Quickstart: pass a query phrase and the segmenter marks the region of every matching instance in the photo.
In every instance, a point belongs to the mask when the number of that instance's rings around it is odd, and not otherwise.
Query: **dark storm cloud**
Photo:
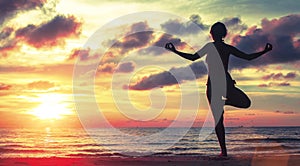
[[[190,21],[185,23],[186,22],[181,22],[181,21],[177,19],[169,20],[161,25],[161,27],[166,33],[176,35],[198,34],[201,30],[205,30],[208,29],[209,26],[202,23],[201,18],[199,15],[191,15],[190,17]]]

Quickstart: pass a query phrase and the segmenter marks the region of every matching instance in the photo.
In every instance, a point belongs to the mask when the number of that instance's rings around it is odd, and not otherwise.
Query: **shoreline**
[[[72,165],[77,165],[98,166],[108,165],[106,166],[115,165],[142,165],[146,166],[155,165],[204,165],[241,166],[248,165],[261,166],[265,165],[280,166],[286,166],[290,165],[292,166],[300,164],[300,154],[298,155],[281,155],[275,156],[267,155],[239,156],[220,157],[216,156],[160,156],[138,157],[79,157],[69,158],[65,157],[33,158],[0,158],[0,165],[43,165],[41,166],[60,165],[65,166]]]

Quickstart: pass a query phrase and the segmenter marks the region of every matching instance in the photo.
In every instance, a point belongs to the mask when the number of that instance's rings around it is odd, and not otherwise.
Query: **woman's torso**
[[[230,85],[234,85],[235,83],[235,82],[232,78],[228,71],[229,60],[230,52],[230,46],[226,44],[223,42],[213,42],[214,45],[217,50],[222,61],[222,65],[223,64],[226,75],[227,84]],[[210,79],[208,75],[208,80],[207,85],[210,85]]]

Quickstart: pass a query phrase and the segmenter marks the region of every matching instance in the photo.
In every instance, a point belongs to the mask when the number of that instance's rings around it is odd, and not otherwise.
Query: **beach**
[[[216,136],[212,133],[202,140],[199,138],[200,128],[191,128],[186,135],[169,147],[165,147],[166,143],[169,143],[177,138],[177,133],[181,132],[183,128],[174,128],[170,134],[165,136],[160,142],[154,142],[154,140],[147,140],[144,142],[134,142],[131,137],[119,142],[119,136],[107,129],[95,130],[91,135],[79,129],[48,129],[44,130],[26,129],[1,129],[0,148],[1,155],[0,166],[15,165],[39,165],[43,166],[58,165],[62,166],[87,165],[144,165],[192,165],[249,166],[277,166],[295,166],[300,164],[300,140],[298,136],[299,127],[259,127],[244,128],[226,128],[227,139],[228,157],[218,157],[219,151],[219,147]],[[119,130],[134,135],[150,135],[162,131],[164,128],[127,128]],[[151,153],[132,153],[135,152],[144,152],[151,149]]]
[[[291,166],[295,166],[300,164],[300,155],[295,155],[291,156],[230,156],[225,158],[196,156],[190,157],[185,156],[157,157],[109,157],[87,158],[58,158],[54,157],[48,158],[9,158],[0,160],[0,166],[15,165],[35,165],[48,166],[52,165],[71,166],[80,165],[95,166],[99,165],[103,166],[107,165],[108,166],[114,165],[119,166],[119,165],[124,166],[142,165],[146,166],[155,165],[201,165],[232,166]]]

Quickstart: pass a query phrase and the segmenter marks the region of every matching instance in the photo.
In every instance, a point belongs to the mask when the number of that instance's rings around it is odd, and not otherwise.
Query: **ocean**
[[[176,141],[173,140],[178,139],[177,131],[182,131],[184,128],[173,128],[167,136],[158,140],[164,140],[160,142],[151,142],[151,140],[136,143],[133,139],[125,138],[120,139],[118,135],[112,134],[111,129],[94,129],[89,133],[81,129],[57,129],[53,128],[37,129],[2,129],[0,131],[0,150],[1,158],[36,157],[92,157],[103,156],[114,157],[130,155],[133,156],[135,151],[152,150],[146,155],[157,156],[211,156],[219,154],[219,145],[215,133],[211,133],[204,139],[199,139],[200,128],[191,128],[183,137]],[[232,128],[228,127],[226,130],[226,141],[229,155],[251,155],[256,154],[267,155],[293,155],[300,154],[300,127],[236,127]],[[121,128],[120,131],[135,136],[142,136],[154,134],[163,131],[163,128]],[[176,142],[168,147],[164,146],[168,142]]]

